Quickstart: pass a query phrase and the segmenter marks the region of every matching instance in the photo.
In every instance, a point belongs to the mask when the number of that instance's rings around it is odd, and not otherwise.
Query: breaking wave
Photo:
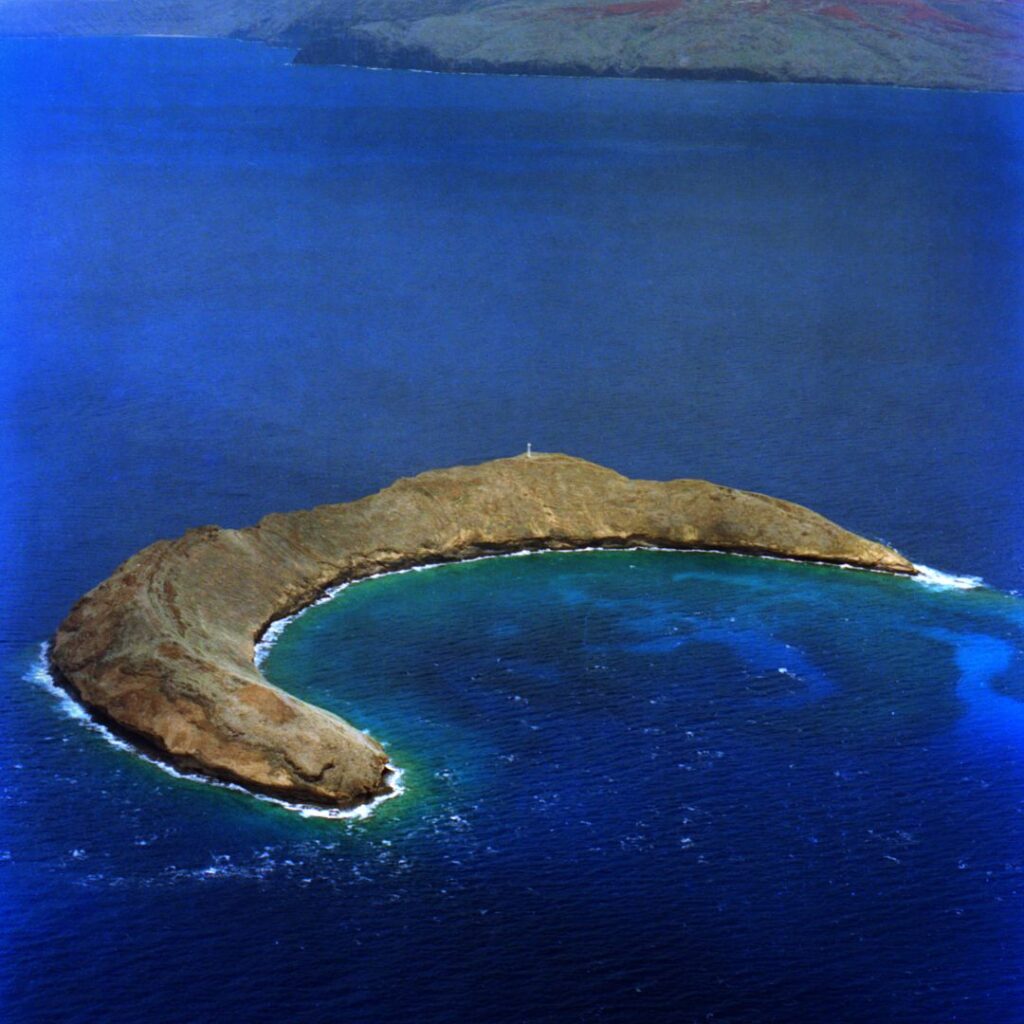
[[[370,817],[379,805],[402,794],[404,790],[402,769],[388,764],[390,791],[364,804],[348,809],[326,807],[289,801],[252,791],[240,785],[180,770],[167,762],[146,753],[120,737],[96,719],[55,680],[49,668],[49,643],[42,643],[38,656],[24,676],[25,680],[42,688],[54,698],[60,710],[64,715],[99,735],[109,744],[119,750],[131,753],[173,777],[245,794],[259,801],[281,807],[304,818],[319,818],[337,820],[363,820]]]
[[[980,577],[963,575],[959,576],[951,574],[923,565],[914,565],[917,572],[916,581],[922,585],[934,589],[945,589],[968,590],[984,587],[984,582]]]

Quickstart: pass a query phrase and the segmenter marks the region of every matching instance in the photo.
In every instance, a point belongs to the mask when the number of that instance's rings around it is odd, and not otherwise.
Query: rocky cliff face
[[[535,73],[604,76],[891,84],[905,86],[1013,90],[1024,87],[1024,9],[1000,0],[851,0],[841,4],[818,0],[574,0],[512,0],[508,2],[466,2],[443,11],[399,12],[393,3],[376,18],[340,18],[329,5],[297,21],[298,39],[306,37],[297,59],[307,63],[339,63],[452,71]]]
[[[647,546],[713,549],[846,564],[898,573],[914,573],[913,565],[891,549],[848,532],[811,511],[788,502],[690,479],[662,483],[629,479],[597,465],[563,455],[533,455],[421,474],[358,501],[268,517],[246,530],[201,527],[174,541],[159,541],[135,555],[79,601],[55,634],[51,657],[57,676],[91,711],[173,763],[285,798],[347,807],[387,791],[387,759],[379,744],[336,716],[290,696],[264,680],[253,662],[254,644],[270,622],[307,605],[331,585],[391,569],[515,550]]]

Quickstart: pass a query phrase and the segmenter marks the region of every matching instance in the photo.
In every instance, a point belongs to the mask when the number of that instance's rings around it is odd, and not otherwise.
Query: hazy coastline
[[[48,0],[16,0],[0,6],[0,35],[71,36],[151,36],[249,39],[292,48],[297,63],[462,73],[874,85],[1001,92],[1024,89],[1024,69],[1018,52],[1024,35],[1024,15],[1014,5],[958,0],[935,7],[917,0],[857,0],[831,5],[804,0],[738,5],[712,0],[641,0],[625,3],[536,1],[491,4],[480,0],[364,0],[348,4],[295,0],[273,5],[259,0],[223,0],[210,4],[188,2],[170,7],[117,0],[100,5],[79,0],[58,4]]]

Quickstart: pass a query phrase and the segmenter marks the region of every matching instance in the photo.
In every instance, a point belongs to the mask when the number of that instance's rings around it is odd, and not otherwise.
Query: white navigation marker
[[[532,458],[532,444],[528,441],[527,446],[526,454],[528,458]]]

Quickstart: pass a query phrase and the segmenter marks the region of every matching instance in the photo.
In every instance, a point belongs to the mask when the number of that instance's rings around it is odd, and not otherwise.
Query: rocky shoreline
[[[258,40],[296,50],[296,63],[469,73],[872,85],[1004,92],[1024,89],[1024,63],[1020,57],[1024,10],[1003,0],[752,0],[743,3],[720,0],[359,0],[180,0],[172,4],[117,0],[16,0],[0,6],[0,36],[46,35],[122,36],[161,35]]]
[[[959,66],[935,67],[891,60],[869,68],[856,62],[840,61],[818,64],[812,61],[769,60],[745,61],[742,54],[723,49],[695,62],[674,63],[663,55],[638,51],[627,56],[613,46],[594,52],[572,47],[576,37],[567,38],[564,51],[489,51],[483,45],[478,52],[462,46],[402,39],[401,33],[380,31],[374,30],[346,32],[301,43],[292,61],[299,66],[342,66],[358,68],[450,74],[530,76],[570,78],[640,79],[672,81],[892,87],[977,92],[1010,93],[1021,91],[1021,76],[1012,70]]]
[[[425,47],[412,46],[406,49],[377,44],[367,40],[338,38],[317,41],[299,49],[292,60],[298,66],[339,66],[377,70],[407,71],[446,74],[530,76],[566,78],[650,79],[671,81],[732,82],[818,85],[888,85],[908,87],[901,83],[884,80],[866,82],[854,76],[842,77],[797,72],[786,74],[737,66],[681,67],[639,64],[627,67],[615,64],[589,64],[581,62],[528,59],[455,58],[442,56]],[[939,82],[928,83],[927,88],[961,89],[966,87],[956,82]]]
[[[377,742],[337,716],[295,698],[265,681],[253,661],[254,646],[271,623],[300,610],[333,586],[388,571],[521,550],[646,547],[716,550],[839,564],[909,575],[916,568],[891,548],[859,537],[797,504],[695,480],[657,482],[628,479],[611,470],[566,455],[536,454],[420,474],[357,501],[267,517],[241,531],[200,526],[176,540],[156,542],[126,561],[107,579],[79,600],[53,637],[50,656],[55,678],[108,726],[175,765],[287,800],[341,807],[355,806],[389,791],[387,755]]]

